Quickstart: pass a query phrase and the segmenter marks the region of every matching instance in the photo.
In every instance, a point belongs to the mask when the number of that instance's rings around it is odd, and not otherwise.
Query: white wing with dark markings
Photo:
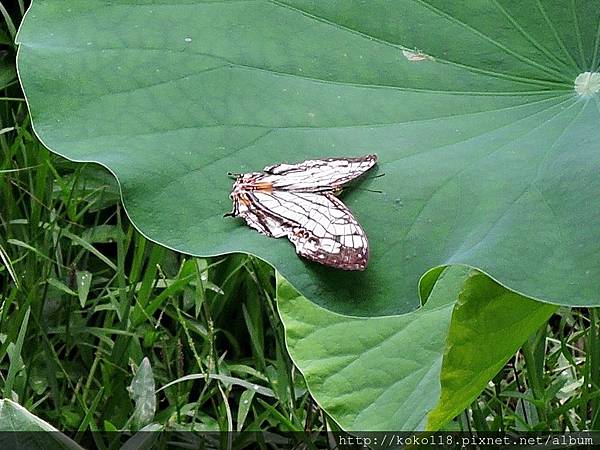
[[[334,158],[319,160],[308,160],[299,164],[281,164],[264,167],[265,176],[261,181],[267,181],[272,183],[274,189],[314,192],[335,191],[362,175],[377,163],[377,155],[368,155],[363,157],[353,158]]]

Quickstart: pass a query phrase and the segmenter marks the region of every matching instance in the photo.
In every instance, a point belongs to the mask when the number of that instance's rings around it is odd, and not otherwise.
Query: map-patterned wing
[[[309,160],[296,164],[279,164],[263,168],[266,175],[261,180],[272,183],[273,189],[298,192],[334,192],[371,169],[377,162],[377,155],[367,155],[362,157],[350,158],[333,158],[318,160]]]
[[[274,237],[286,236],[294,244],[298,254],[321,264],[345,270],[365,270],[368,261],[369,251],[366,234],[346,206],[332,194],[319,194],[307,192],[267,191],[246,192],[236,214],[243,217],[249,225],[264,234]]]
[[[287,236],[288,232],[293,226],[287,219],[273,213],[261,205],[253,192],[243,192],[232,196],[234,203],[234,210],[230,213],[226,214],[226,216],[242,217],[250,227],[267,236],[277,238]]]

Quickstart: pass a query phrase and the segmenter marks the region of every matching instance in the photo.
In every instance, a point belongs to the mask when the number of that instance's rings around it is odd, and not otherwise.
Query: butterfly
[[[310,160],[295,164],[279,164],[265,167],[262,172],[235,174],[235,180],[230,197],[233,202],[233,210],[224,216],[242,217],[250,227],[261,233],[274,238],[287,237],[295,246],[296,251],[299,255],[327,266],[345,270],[365,270],[369,256],[369,247],[366,234],[351,212],[337,197],[345,186],[365,173],[378,162],[375,154],[352,158],[334,158]]]

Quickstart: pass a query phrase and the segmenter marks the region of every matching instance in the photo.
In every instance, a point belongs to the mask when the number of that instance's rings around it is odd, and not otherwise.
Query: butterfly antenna
[[[364,188],[358,187],[354,189],[361,190],[362,190],[374,193],[383,194],[384,192],[385,191],[371,189],[367,188]]]
[[[356,187],[356,189],[367,191],[369,192],[383,194],[384,192],[380,190],[376,190],[367,188]],[[373,176],[368,177],[365,179],[374,179],[382,177],[386,174],[385,173],[381,173]]]
[[[230,178],[237,179],[239,178],[244,174],[238,173],[227,172],[227,174]]]

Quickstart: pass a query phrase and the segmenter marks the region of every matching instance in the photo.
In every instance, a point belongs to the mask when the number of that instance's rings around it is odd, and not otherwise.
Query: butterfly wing
[[[293,225],[285,220],[285,218],[278,216],[262,206],[256,196],[249,192],[244,192],[232,196],[234,203],[234,210],[227,215],[242,217],[250,227],[267,236],[277,238],[287,235],[289,230]]]
[[[281,190],[299,192],[334,192],[371,169],[377,162],[377,155],[367,155],[362,157],[350,158],[333,158],[318,160],[309,160],[296,164],[280,164],[264,167],[266,175],[263,179],[272,184],[274,190]]]
[[[317,194],[308,192],[268,191],[256,191],[247,194],[250,206],[247,211],[239,213],[250,226],[269,236],[278,237],[285,235],[294,245],[298,254],[321,264],[345,270],[365,270],[368,261],[369,249],[366,234],[347,207],[332,194]]]

